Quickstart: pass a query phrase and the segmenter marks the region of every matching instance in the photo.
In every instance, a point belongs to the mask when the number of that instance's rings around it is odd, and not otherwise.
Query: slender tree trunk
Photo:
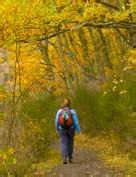
[[[100,80],[102,82],[106,79],[104,67],[103,63],[101,62],[100,47],[98,46],[100,41],[99,42],[98,37],[95,36],[92,28],[88,27],[89,35],[90,33],[90,38],[91,38],[94,50],[95,59],[95,63],[97,71],[98,76],[99,74]]]
[[[49,78],[47,79],[52,80],[56,79],[55,78],[54,73],[52,66],[51,59],[50,61],[49,51],[48,40],[44,40],[46,41],[39,42],[38,45],[39,48],[43,57],[43,60],[45,64],[47,69],[48,69],[48,74],[49,72],[48,76]]]
[[[107,43],[104,35],[103,34],[102,30],[99,28],[97,28],[97,31],[100,37],[101,43],[102,48],[103,56],[104,61],[103,61],[107,67],[108,66],[111,70],[112,68],[112,63],[109,57],[109,53]]]
[[[82,28],[80,29],[79,30],[78,34],[79,38],[82,48],[83,57],[88,63],[88,69],[87,70],[89,71],[85,71],[89,73],[91,72],[93,75],[94,71],[93,61],[92,57],[90,57],[89,51],[88,42],[86,38],[84,30]]]
[[[16,116],[16,105],[17,107],[16,103],[17,93],[18,92],[20,91],[20,96],[21,94],[21,79],[20,64],[19,58],[20,56],[20,45],[17,41],[16,44],[16,49],[15,53],[16,51],[15,55],[16,59],[15,57],[14,73],[14,82],[12,96],[12,107],[11,105],[12,109],[11,110],[8,130],[8,134],[7,145],[10,146],[12,142],[13,134],[13,130],[15,122]],[[16,37],[17,39],[17,34]]]
[[[67,64],[65,60],[65,57],[63,49],[62,39],[61,35],[58,35],[57,38],[58,49],[59,55],[61,66],[60,66],[62,69],[62,71],[65,83],[68,90],[69,90],[73,89],[71,87],[71,82],[69,76],[69,70],[67,66]]]

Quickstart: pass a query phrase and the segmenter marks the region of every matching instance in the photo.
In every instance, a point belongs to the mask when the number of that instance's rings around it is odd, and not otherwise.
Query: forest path
[[[87,150],[85,149],[78,149],[76,146],[74,154],[73,163],[69,163],[64,165],[62,164],[54,168],[51,172],[47,174],[47,177],[123,177],[125,176],[122,171],[112,169],[104,165],[104,162],[100,159],[99,158],[96,152]]]

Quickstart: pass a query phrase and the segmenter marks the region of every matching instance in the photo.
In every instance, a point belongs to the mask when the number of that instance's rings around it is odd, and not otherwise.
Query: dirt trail
[[[77,150],[74,154],[73,164],[69,164],[63,165],[63,164],[55,168],[49,173],[47,177],[124,177],[126,176],[122,173],[124,172],[113,170],[115,169],[111,169],[108,167],[106,167],[102,161],[102,160],[99,159],[97,155],[94,151],[81,150]]]

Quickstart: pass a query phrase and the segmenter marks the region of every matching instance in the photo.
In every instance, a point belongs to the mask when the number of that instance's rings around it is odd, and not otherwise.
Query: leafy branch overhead
[[[95,28],[121,28],[130,30],[136,28],[136,24],[130,17],[132,14],[132,9],[127,9],[115,11],[108,7],[106,7],[101,4],[93,2],[87,5],[83,3],[78,4],[74,6],[70,3],[56,3],[53,7],[51,3],[42,1],[40,2],[34,1],[33,4],[26,3],[22,3],[18,1],[15,1],[14,4],[9,2],[7,4],[3,2],[1,5],[1,9],[0,13],[1,17],[0,24],[0,40],[7,40],[14,41],[15,35],[15,31],[20,37],[22,42],[28,39],[41,40],[40,37],[43,35],[45,35],[47,39],[54,37],[58,34],[68,32],[74,29],[78,29],[83,27],[88,26]],[[9,18],[6,17],[9,16]]]
[[[88,82],[93,79],[102,83],[107,79],[110,79],[111,75],[113,76],[116,71],[120,72],[120,66],[125,67],[121,64],[122,58],[125,58],[133,42],[133,34],[136,29],[136,23],[134,20],[135,5],[133,2],[129,7],[124,2],[106,1],[99,1],[93,0],[87,1],[69,0],[65,1],[61,0],[51,0],[42,1],[33,0],[28,3],[24,0],[15,0],[13,1],[7,0],[1,2],[0,9],[0,46],[9,52],[9,64],[10,62],[13,68],[13,62],[15,62],[15,72],[12,73],[15,80],[14,91],[18,91],[20,87],[20,94],[34,82],[34,80],[38,80],[37,89],[39,84],[43,85],[39,88],[53,92],[60,92],[56,90],[60,82],[62,82],[60,94],[65,87],[71,90],[81,79],[84,82]],[[39,69],[39,75],[34,73]],[[34,86],[31,90],[35,90]],[[10,83],[12,86],[13,89],[13,83]]]

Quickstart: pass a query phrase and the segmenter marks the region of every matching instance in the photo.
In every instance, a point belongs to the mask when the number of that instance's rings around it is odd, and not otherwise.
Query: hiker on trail
[[[62,156],[63,160],[63,164],[67,164],[67,158],[70,164],[71,162],[72,164],[73,147],[75,131],[78,133],[80,133],[80,124],[79,126],[77,115],[74,109],[71,108],[71,104],[70,99],[64,99],[64,102],[62,106],[58,111],[56,115],[55,121],[55,125],[58,132],[60,136],[61,144]]]

